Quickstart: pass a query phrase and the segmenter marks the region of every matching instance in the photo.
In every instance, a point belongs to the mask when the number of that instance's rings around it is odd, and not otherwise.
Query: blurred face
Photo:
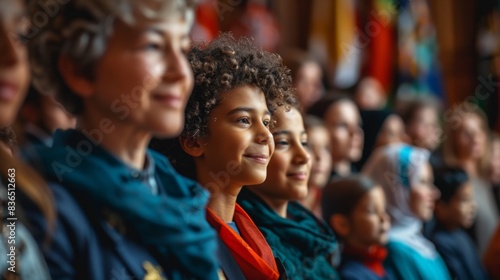
[[[295,84],[297,91],[298,96],[303,107],[308,108],[321,97],[322,91],[322,71],[320,67],[317,63],[313,62],[306,62],[300,69],[297,74]]]
[[[330,107],[325,115],[325,123],[329,130],[331,142],[331,156],[334,162],[346,160],[352,162],[354,162],[360,159],[362,153],[363,143],[363,132],[361,128],[361,118],[358,110],[356,106],[352,101],[346,100],[342,100],[330,106]]]
[[[431,166],[427,163],[422,169],[415,182],[411,185],[410,196],[410,208],[414,214],[417,218],[423,221],[427,221],[432,218],[436,200],[439,198],[440,194],[436,187],[433,184],[434,179],[433,178]]]
[[[50,133],[54,132],[56,129],[60,129],[64,130],[76,127],[76,118],[71,115],[58,103],[52,98],[48,96],[42,96],[41,112],[40,121],[42,126]]]
[[[461,124],[455,133],[456,149],[459,159],[466,160],[470,159],[473,160],[480,160],[484,155],[486,151],[487,137],[484,126],[480,118],[474,114],[464,114],[461,120],[462,120]]]
[[[400,116],[395,115],[391,115],[385,120],[381,130],[378,135],[376,145],[378,147],[394,143],[402,143],[407,142],[407,136],[405,132],[404,124]]]
[[[424,148],[430,150],[435,150],[439,143],[439,138],[442,132],[439,123],[439,119],[436,111],[432,108],[428,107],[424,107],[416,112],[414,117],[408,125],[407,132],[414,146]]]
[[[355,96],[355,100],[359,107],[366,110],[377,110],[383,108],[385,100],[384,99],[384,91],[380,83],[376,79],[370,78],[365,78],[360,84]]]
[[[25,12],[25,8],[23,2],[19,0],[11,1],[0,1],[0,127],[3,127],[13,122],[24,97],[29,83],[29,73],[28,58],[26,46],[17,40],[26,27]]]
[[[82,118],[90,118],[109,117],[118,124],[122,123],[128,127],[162,136],[174,136],[181,132],[184,120],[184,111],[193,83],[192,74],[185,53],[191,45],[188,35],[189,26],[185,21],[178,19],[152,21],[139,19],[136,25],[130,26],[122,22],[116,22],[114,31],[108,41],[106,51],[98,63],[95,70],[95,78],[91,83],[91,95],[84,96],[85,108]]]
[[[271,118],[264,95],[259,88],[246,86],[242,86],[222,94],[220,104],[209,113],[209,134],[206,138],[199,141],[202,154],[196,159],[199,181],[205,184],[214,183],[220,187],[231,186],[240,187],[244,185],[260,184],[266,179],[267,167],[274,150],[274,144],[272,135],[268,128]]]
[[[256,186],[252,186],[253,190],[261,195],[270,199],[285,200],[297,200],[307,197],[307,185],[311,164],[310,156],[307,148],[307,137],[300,112],[294,108],[287,112],[284,108],[280,108],[275,114],[276,125],[272,129],[275,146],[275,150],[268,167],[268,172],[266,180],[263,184]]]
[[[350,230],[347,237],[347,242],[362,248],[367,248],[373,245],[383,245],[387,243],[388,237],[388,233],[390,226],[390,217],[386,212],[386,208],[385,196],[382,188],[377,186],[371,190],[361,199],[351,215],[349,219],[349,224]]]
[[[468,183],[460,187],[457,191],[455,195],[448,203],[450,214],[447,218],[451,219],[455,225],[465,228],[469,228],[473,224],[476,213],[476,206],[473,193],[473,187]]]
[[[500,139],[493,140],[492,147],[491,171],[492,169],[491,177],[491,181],[496,184],[500,184]]]
[[[331,158],[330,154],[331,152],[330,143],[330,139],[328,131],[325,127],[319,126],[311,128],[307,131],[308,141],[308,145],[311,156],[311,164],[312,164],[310,177],[309,180],[309,185],[317,187],[323,187],[327,184],[330,174],[332,166]]]

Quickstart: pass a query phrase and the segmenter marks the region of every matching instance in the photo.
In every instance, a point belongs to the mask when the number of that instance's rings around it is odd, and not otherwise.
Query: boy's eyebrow
[[[255,113],[256,111],[256,109],[251,107],[238,107],[228,112],[227,115],[231,115],[239,112],[242,111],[250,113]],[[270,111],[268,110],[267,109],[264,113],[264,115],[271,115]]]

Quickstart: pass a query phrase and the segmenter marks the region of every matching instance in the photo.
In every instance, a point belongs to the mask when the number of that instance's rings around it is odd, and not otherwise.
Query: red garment
[[[265,279],[276,280],[279,278],[279,274],[275,259],[271,249],[261,232],[244,210],[236,203],[234,216],[233,220],[237,226],[241,235],[239,235],[225,222],[221,219],[211,210],[207,207],[207,220],[218,233],[220,237],[229,249],[232,255],[240,268],[247,279]]]
[[[387,256],[387,249],[381,246],[376,245],[372,246],[367,250],[355,248],[347,245],[343,250],[343,255],[350,258],[360,261],[362,263],[378,276],[381,277],[385,276],[386,274],[385,270],[383,266],[383,262]]]

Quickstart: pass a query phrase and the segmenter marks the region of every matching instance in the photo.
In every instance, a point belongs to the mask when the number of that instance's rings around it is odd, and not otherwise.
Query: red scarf
[[[359,261],[363,263],[367,267],[378,276],[381,277],[385,276],[385,270],[383,266],[383,262],[387,255],[387,249],[381,246],[376,245],[372,246],[367,250],[351,247],[353,246],[346,245],[343,250],[343,254],[346,256]]]
[[[278,269],[271,249],[261,232],[244,210],[236,203],[234,216],[233,220],[239,229],[241,236],[236,233],[229,225],[221,219],[211,210],[207,207],[207,220],[218,233],[220,237],[229,249],[232,255],[240,268],[247,279],[264,279],[277,280],[279,277]]]

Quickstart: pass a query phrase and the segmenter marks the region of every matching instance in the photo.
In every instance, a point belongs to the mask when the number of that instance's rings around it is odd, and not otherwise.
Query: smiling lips
[[[2,81],[0,81],[0,100],[10,101],[11,100],[16,96],[18,88],[16,85]]]
[[[182,108],[184,104],[183,99],[180,97],[174,95],[168,94],[154,94],[153,97],[154,100],[159,102],[169,107],[176,108]]]
[[[296,180],[305,180],[309,177],[307,177],[307,172],[293,172],[291,173],[287,173],[287,177],[289,177]]]
[[[247,154],[243,156],[254,161],[261,164],[267,164],[268,162],[269,157],[267,155],[261,154]]]

